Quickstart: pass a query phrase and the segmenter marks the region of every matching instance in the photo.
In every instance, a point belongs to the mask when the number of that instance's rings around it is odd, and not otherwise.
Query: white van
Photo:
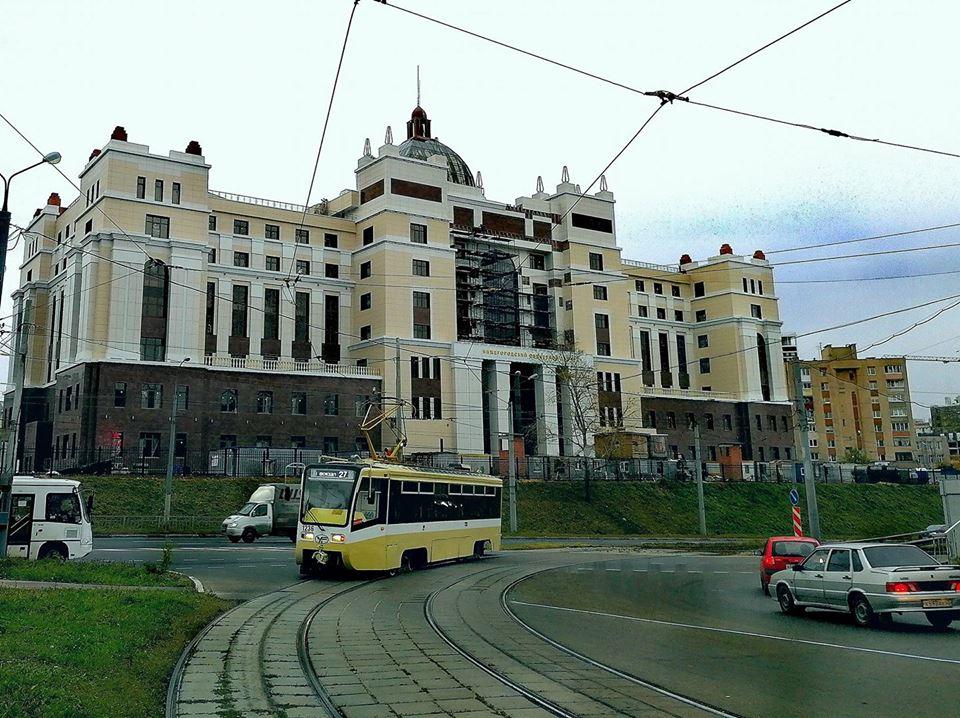
[[[33,559],[58,558],[65,560],[79,558],[88,554],[93,549],[92,526],[90,520],[91,503],[83,501],[78,481],[59,478],[38,478],[30,476],[14,476],[12,484],[12,495],[8,539],[7,556]]]

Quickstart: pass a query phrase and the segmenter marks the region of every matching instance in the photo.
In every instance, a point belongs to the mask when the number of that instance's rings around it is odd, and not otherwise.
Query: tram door
[[[12,494],[12,507],[8,537],[8,544],[7,555],[13,557],[28,557],[32,532],[34,501],[35,496],[26,494]]]

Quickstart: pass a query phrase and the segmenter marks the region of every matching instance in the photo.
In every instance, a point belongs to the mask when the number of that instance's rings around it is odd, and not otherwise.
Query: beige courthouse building
[[[497,453],[511,406],[528,454],[572,454],[569,396],[555,374],[569,347],[577,347],[596,372],[602,426],[661,432],[674,455],[691,455],[692,425],[700,425],[706,461],[737,445],[746,461],[792,460],[792,413],[784,374],[778,306],[772,269],[760,251],[736,255],[727,244],[715,255],[662,266],[624,258],[617,240],[614,195],[605,185],[583,197],[564,167],[560,184],[507,202],[490,199],[462,157],[435,138],[424,109],[416,107],[398,144],[390,131],[376,152],[367,142],[357,164],[355,186],[309,207],[210,189],[211,167],[197,142],[163,155],[130,140],[121,126],[90,158],[80,176],[80,195],[65,207],[56,195],[31,219],[15,302],[14,350],[3,419],[14,432],[18,459],[86,461],[106,447],[165,457],[167,417],[174,391],[182,403],[177,456],[235,446],[302,446],[342,452],[358,449],[356,423],[364,400],[379,393],[408,400],[409,451],[448,451],[471,456]]]

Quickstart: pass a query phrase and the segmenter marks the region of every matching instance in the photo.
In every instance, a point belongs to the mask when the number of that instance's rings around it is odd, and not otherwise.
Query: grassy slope
[[[0,718],[151,718],[162,715],[168,674],[187,642],[227,605],[221,600],[205,594],[176,591],[72,590],[43,591],[0,589],[0,697]]]
[[[155,517],[163,513],[164,477],[110,476],[81,477],[84,493],[94,493],[94,532],[99,533],[115,531],[131,532],[156,530],[156,524],[121,526],[104,517],[114,516]],[[209,526],[214,530],[218,529],[219,520],[240,508],[262,481],[256,478],[207,477],[175,477],[171,510],[172,516],[198,516],[219,519]]]
[[[594,482],[592,501],[588,504],[583,501],[582,483],[554,483],[522,482],[518,490],[519,533],[529,535],[692,535],[697,533],[697,508],[696,487],[691,484]],[[876,536],[915,530],[942,521],[942,506],[935,487],[875,485],[817,485],[822,533],[829,538],[850,538]],[[763,536],[792,532],[788,497],[789,485],[739,483],[735,484],[709,484],[704,488],[708,534],[730,536]],[[798,487],[806,524],[806,513],[802,487]]]
[[[697,506],[695,485],[670,483],[593,482],[593,502],[583,503],[581,482],[550,483],[521,482],[518,488],[520,533],[528,535],[695,535],[697,531]],[[886,485],[825,484],[817,486],[823,535],[838,538],[866,537],[909,531],[942,521],[942,509],[936,488]],[[705,495],[708,529],[712,535],[757,536],[792,532],[787,494],[791,485],[781,484],[706,484]],[[163,478],[106,476],[84,478],[85,491],[95,491],[94,531],[121,530],[96,517],[109,515],[156,516],[163,512]],[[172,515],[224,517],[241,506],[261,480],[224,477],[191,477],[175,479]],[[806,522],[806,504],[800,500]]]
[[[0,559],[0,579],[6,579],[127,586],[137,585],[156,586],[181,586],[192,587],[192,582],[184,576],[172,573],[150,573],[141,565],[129,563],[99,561],[75,562],[64,562],[55,560],[33,561],[22,559]]]

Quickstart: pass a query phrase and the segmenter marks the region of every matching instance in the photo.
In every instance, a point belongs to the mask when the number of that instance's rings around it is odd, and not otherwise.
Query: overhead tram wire
[[[839,240],[772,250],[764,252],[768,255],[787,253],[855,243],[899,237],[928,232],[960,227],[960,222],[947,224],[871,236],[844,240]]]
[[[291,276],[295,267],[298,246],[297,235],[304,225],[319,165],[320,158],[328,128],[329,122],[343,64],[348,41],[353,21],[359,0],[354,0],[348,20],[344,35],[339,58],[329,98],[314,164],[299,224],[294,233],[294,245],[286,280],[288,288]]]
[[[859,351],[865,351],[884,344],[908,333],[914,329],[924,325],[932,321],[946,312],[960,305],[960,299],[958,301],[940,309],[930,316],[924,319],[918,321],[906,328],[895,333],[884,339],[868,345]]]
[[[796,33],[851,2],[853,0],[844,0],[820,14],[803,23],[737,60],[679,93],[680,95],[684,95],[714,79],[769,48],[779,42]]]
[[[803,129],[812,130],[837,138],[844,138],[953,157],[960,157],[954,153],[913,145],[878,139],[863,137],[834,129],[829,129],[809,124],[787,121],[749,112],[693,100],[684,96],[689,90],[679,93],[671,93],[663,90],[655,91],[641,89],[568,64],[430,16],[409,9],[385,0],[375,0],[377,3],[456,31],[598,81],[640,95],[663,98],[668,97],[692,105]],[[720,72],[725,72],[773,44],[846,4],[846,2],[836,6],[726,67]],[[721,74],[717,73],[691,87],[695,88]]]
[[[131,237],[109,216],[103,208],[101,202],[97,202],[92,206],[99,212],[117,229],[130,239],[133,244],[151,261],[156,261],[143,246],[140,242]],[[45,154],[16,126],[0,111],[0,118],[18,135],[32,148],[42,157]],[[77,202],[83,193],[78,185],[61,169],[59,165],[50,165],[78,192]]]

